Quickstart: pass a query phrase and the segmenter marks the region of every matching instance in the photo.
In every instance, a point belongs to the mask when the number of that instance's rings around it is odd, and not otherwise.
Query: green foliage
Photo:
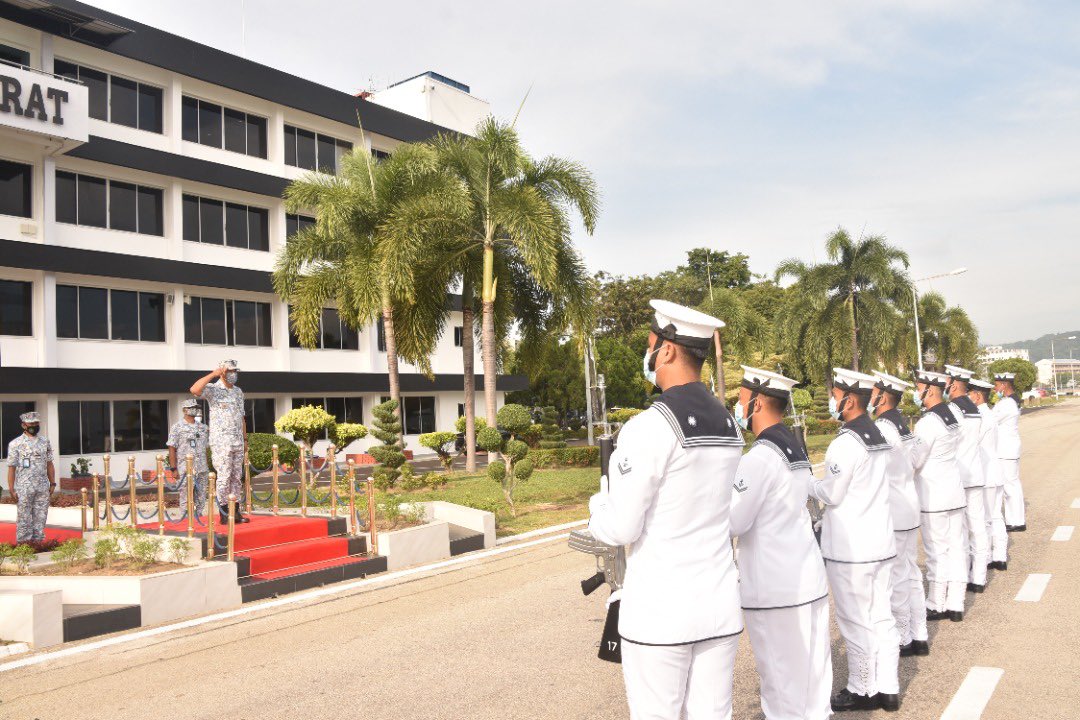
[[[1034,364],[1021,358],[1009,358],[995,361],[989,365],[988,372],[992,379],[994,373],[1007,372],[1017,373],[1013,385],[1019,393],[1028,392],[1034,385],[1037,378],[1037,369]]]
[[[51,559],[66,570],[70,570],[74,565],[87,559],[88,553],[85,541],[81,538],[70,538],[62,543],[51,555]]]
[[[335,418],[321,407],[308,405],[293,409],[278,419],[275,423],[275,429],[279,432],[286,432],[303,441],[308,448],[312,448],[317,441],[330,428],[336,423]]]
[[[539,443],[539,447],[550,449],[563,447],[567,446],[561,430],[555,408],[551,406],[542,408],[542,438]]]
[[[299,458],[299,448],[293,441],[279,435],[266,433],[251,433],[247,435],[249,459],[253,467],[262,469],[270,467],[273,458],[272,449],[273,444],[278,445],[278,456],[280,464],[295,464]]]
[[[377,509],[390,524],[395,525],[402,522],[412,524],[422,523],[425,518],[425,511],[422,505],[409,502],[404,496],[393,494],[386,494],[377,505]]]
[[[498,502],[492,499],[484,498],[475,498],[468,493],[463,496],[455,499],[455,503],[463,506],[496,514],[500,511],[500,506]]]
[[[526,481],[531,477],[534,471],[534,466],[527,458],[523,458],[514,463],[514,473],[518,481]]]
[[[455,428],[458,433],[464,433],[466,430],[466,418],[463,416],[459,416],[455,422]],[[485,418],[477,415],[474,419],[474,426],[477,433],[484,428],[488,426]]]
[[[167,542],[166,549],[167,556],[171,562],[178,564],[183,564],[188,555],[189,549],[189,545],[186,539],[179,537],[174,537]]]
[[[162,543],[156,538],[147,535],[143,535],[132,543],[130,555],[135,564],[141,567],[147,567],[157,562],[162,548]]]
[[[620,408],[615,410],[609,411],[608,416],[609,422],[620,423],[625,423],[630,419],[644,411],[638,408]]]
[[[642,374],[642,354],[645,348],[644,342],[639,346],[632,346],[622,339],[611,337],[601,337],[594,342],[596,371],[605,375],[605,393],[607,406],[620,406],[643,407],[649,390],[648,385]]]
[[[501,483],[506,479],[506,466],[504,462],[497,462],[499,461],[490,463],[487,467],[487,473],[490,478]]]
[[[425,486],[424,476],[416,474],[410,464],[404,464],[400,470],[400,475],[397,484],[403,490],[411,492],[419,489]]]
[[[512,462],[516,462],[524,458],[527,454],[529,450],[528,446],[525,442],[515,439],[511,439],[506,442],[503,451],[504,455]]]
[[[113,537],[105,536],[99,536],[94,545],[94,563],[99,568],[104,568],[109,567],[119,558],[121,550],[118,540]]]
[[[792,404],[797,411],[802,413],[809,409],[813,404],[814,400],[810,392],[802,388],[796,388],[792,393]]]
[[[34,558],[35,553],[33,546],[26,544],[19,544],[14,546],[5,546],[8,548],[5,552],[5,559],[10,562],[15,566],[16,574],[23,574],[27,572],[29,564]]]
[[[498,409],[496,416],[496,422],[498,429],[515,435],[525,432],[532,424],[531,416],[527,408],[521,405],[511,403],[504,405]]]
[[[832,435],[837,433],[842,423],[841,422],[830,418],[820,419],[814,416],[808,416],[805,420],[805,424],[807,435]]]
[[[337,449],[340,451],[356,440],[361,439],[367,436],[368,432],[367,428],[363,425],[358,423],[335,423],[329,430],[331,440]]]
[[[373,414],[375,419],[371,434],[383,444],[367,450],[379,464],[373,474],[376,486],[385,491],[395,485],[401,473],[400,469],[405,463],[406,459],[402,449],[401,439],[402,429],[401,423],[395,412],[397,405],[395,401],[389,400],[374,407]]]
[[[557,449],[534,449],[529,451],[526,458],[537,468],[582,467],[599,466],[599,448],[594,446],[576,446]]]
[[[815,385],[812,392],[813,398],[813,416],[820,420],[828,420],[832,418],[829,411],[829,393],[825,386],[819,385]]]
[[[91,461],[87,458],[77,457],[70,467],[71,474],[73,478],[86,477],[90,475]]]
[[[534,423],[525,431],[517,436],[526,443],[531,447],[537,447],[543,435],[543,426],[539,424]]]
[[[572,410],[582,410],[585,406],[584,377],[583,360],[576,342],[562,342],[557,338],[551,338],[533,347],[529,352],[517,351],[507,363],[509,373],[525,374],[529,376],[529,387],[523,390],[507,393],[507,403],[523,404],[529,406],[552,406],[562,413]],[[640,357],[638,361],[640,372]]]
[[[432,490],[440,489],[446,486],[448,482],[448,475],[444,473],[428,472],[423,475],[422,480],[422,486]]]
[[[453,444],[456,438],[456,433],[445,431],[429,433],[420,435],[418,441],[421,446],[428,448],[436,452],[445,470],[449,471],[451,467],[453,458],[452,456]]]
[[[497,452],[501,449],[503,441],[502,435],[497,429],[490,427],[485,427],[477,431],[477,445],[488,452]]]

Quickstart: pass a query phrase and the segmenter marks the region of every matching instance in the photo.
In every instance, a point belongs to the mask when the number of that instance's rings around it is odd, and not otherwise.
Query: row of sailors
[[[982,592],[989,566],[1006,569],[1007,525],[1024,530],[1023,500],[1019,482],[1019,406],[1009,373],[994,377],[999,400],[992,410],[988,404],[991,386],[963,368],[947,366],[947,374],[918,372],[914,384],[881,372],[870,375],[836,368],[829,410],[844,423],[827,450],[823,477],[814,477],[805,449],[783,422],[795,381],[773,372],[747,367],[733,417],[698,379],[718,319],[676,304],[654,299],[655,317],[644,361],[644,374],[663,391],[658,401],[623,427],[601,491],[590,500],[590,532],[604,543],[629,546],[623,587],[608,602],[618,601],[623,672],[632,719],[731,718],[734,661],[740,633],[747,628],[760,679],[762,711],[769,720],[822,720],[835,711],[900,708],[898,656],[929,654],[927,620],[963,620],[965,591]],[[833,698],[828,601],[830,590],[848,658],[848,684]],[[924,412],[912,428],[897,407],[908,390]],[[920,532],[927,559],[927,595],[916,557]],[[818,543],[807,500],[821,511]],[[741,428],[751,430],[757,439],[744,455]]]

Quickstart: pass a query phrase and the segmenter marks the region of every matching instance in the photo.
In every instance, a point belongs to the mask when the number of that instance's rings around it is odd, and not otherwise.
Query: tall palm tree
[[[495,425],[498,342],[496,297],[499,286],[498,264],[502,255],[514,255],[507,269],[516,265],[525,269],[539,291],[557,298],[557,314],[568,322],[583,326],[589,322],[590,304],[588,276],[571,243],[570,212],[576,211],[590,235],[594,228],[599,205],[596,185],[588,171],[575,162],[555,157],[534,160],[524,151],[512,124],[489,118],[478,125],[475,137],[442,135],[434,141],[443,165],[467,189],[467,202],[461,209],[469,218],[458,230],[457,236],[463,244],[463,254],[479,248],[482,262],[479,281],[482,328],[481,336],[487,423]]]
[[[882,361],[890,337],[901,328],[897,308],[907,297],[910,287],[906,272],[909,260],[906,252],[889,244],[882,235],[854,239],[841,228],[826,240],[827,263],[809,264],[794,258],[785,260],[777,267],[776,278],[795,278],[792,309],[801,314],[793,318],[790,313],[785,325],[788,340],[798,346],[806,342],[814,352],[813,362],[819,365],[824,358],[832,361],[844,357],[854,370],[858,370],[863,356],[870,355],[874,361]],[[848,350],[842,353],[834,345],[842,334],[848,337]]]
[[[924,358],[932,357],[935,365],[940,367],[947,363],[954,363],[970,368],[976,361],[979,349],[977,329],[965,310],[957,306],[948,307],[943,296],[936,292],[929,292],[920,296],[918,301],[920,330]],[[913,330],[906,334],[909,357],[915,357],[917,352],[912,323],[908,326]],[[916,357],[915,366],[919,363]]]
[[[452,225],[462,222],[453,212],[462,205],[461,186],[440,171],[433,147],[403,143],[388,159],[376,160],[362,147],[344,157],[337,176],[311,172],[286,187],[286,208],[293,212],[315,210],[316,225],[292,236],[277,257],[273,278],[274,288],[285,301],[292,303],[291,322],[303,347],[316,347],[322,307],[334,300],[346,324],[359,330],[378,318],[383,324],[391,398],[400,404],[399,357],[430,374],[430,356],[441,333],[446,310],[438,260],[428,249]]]

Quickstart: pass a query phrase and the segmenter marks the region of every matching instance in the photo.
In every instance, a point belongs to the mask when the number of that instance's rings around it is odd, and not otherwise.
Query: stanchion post
[[[227,546],[227,560],[232,563],[234,556],[235,517],[237,500],[235,494],[230,494],[228,505],[228,523]]]
[[[337,479],[336,466],[336,447],[332,443],[327,450],[327,460],[330,464],[330,486],[329,493],[331,518],[336,518],[337,508],[337,493],[336,483]]]
[[[194,536],[194,516],[195,512],[194,491],[194,482],[195,478],[193,470],[194,454],[187,453],[185,460],[185,477],[186,501],[188,525],[187,530],[187,536],[190,538]]]
[[[375,488],[373,477],[368,479],[367,484],[368,514],[368,525],[369,537],[371,545],[370,553],[378,555],[378,541],[376,523]]]
[[[92,481],[93,503],[93,528],[96,532],[99,528],[99,484],[98,475],[94,473]]]
[[[272,444],[272,512],[274,516],[278,515],[279,509],[279,449],[277,444]]]
[[[111,528],[112,522],[111,484],[111,458],[109,454],[105,454],[103,459],[105,480],[105,486],[106,526]]]
[[[301,514],[302,518],[307,516],[307,494],[306,455],[306,448],[301,444],[300,451],[300,464],[301,468],[300,483]]]
[[[251,513],[252,511],[252,496],[251,473],[251,466],[249,454],[249,451],[245,450],[244,460],[245,496],[245,502],[246,512]]]
[[[348,472],[347,476],[349,489],[348,495],[349,501],[349,517],[348,528],[350,535],[354,536],[358,534],[357,529],[355,499],[355,471],[354,462],[351,458],[347,460]]]
[[[129,521],[132,527],[136,527],[138,518],[136,492],[135,457],[129,455],[127,472],[129,489],[129,500],[130,504]]]
[[[164,510],[165,506],[164,491],[164,458],[160,453],[157,457],[157,476],[159,535],[164,535],[165,523],[165,519]]]
[[[84,486],[81,490],[81,531],[85,534],[87,530],[87,490]]]
[[[215,554],[214,514],[208,501],[207,512],[207,559],[213,559]],[[208,494],[209,492],[209,487],[216,487],[216,472],[210,472],[208,476]]]

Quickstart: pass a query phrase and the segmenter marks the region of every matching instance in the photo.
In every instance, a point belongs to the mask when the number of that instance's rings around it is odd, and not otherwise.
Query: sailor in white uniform
[[[889,504],[896,544],[896,555],[892,568],[892,608],[900,640],[900,656],[929,655],[928,634],[923,579],[918,563],[918,540],[920,521],[920,506],[914,478],[914,453],[921,441],[911,430],[909,421],[898,408],[904,392],[913,387],[911,383],[880,371],[874,371],[877,381],[870,403],[876,418],[875,423],[892,448],[888,466],[889,492]]]
[[[965,522],[969,561],[967,588],[969,592],[982,593],[985,588],[990,549],[985,502],[985,474],[981,450],[982,426],[982,415],[968,396],[968,382],[973,376],[973,371],[951,365],[945,365],[947,380],[946,393],[953,413],[960,422],[961,432],[957,452],[957,459],[966,494]]]
[[[610,481],[590,501],[590,532],[603,543],[628,546],[619,620],[624,678],[632,720],[672,720],[677,718],[725,720],[731,717],[734,658],[743,625],[736,568],[731,547],[729,517],[733,478],[745,444],[740,431],[722,403],[700,381],[702,364],[712,345],[713,333],[724,323],[703,313],[665,301],[652,300],[655,318],[643,362],[645,377],[663,391],[657,402],[624,425],[610,463]]]
[[[998,455],[1004,479],[1004,519],[1008,532],[1023,532],[1026,528],[1024,497],[1019,472],[1019,461],[1021,449],[1021,442],[1018,426],[1021,404],[1014,385],[1015,373],[1003,372],[994,375],[995,390],[1000,397],[992,409],[998,425]]]
[[[731,511],[731,533],[738,538],[736,555],[739,571],[742,605],[760,680],[762,710],[767,720],[825,720],[831,715],[830,700],[832,676],[827,579],[807,506],[808,489],[813,477],[806,450],[782,421],[796,381],[769,371],[743,366],[744,375],[734,415],[741,428],[753,430],[757,439],[739,463],[733,488]]]
[[[895,541],[889,505],[889,485],[887,474],[891,447],[866,411],[876,378],[858,372],[837,368],[834,373],[830,411],[834,418],[845,421],[839,433],[826,450],[824,478],[811,481],[810,496],[825,504],[822,523],[821,547],[834,600],[838,627],[848,649],[848,685],[832,699],[833,711],[881,709],[896,711],[900,704],[898,674],[899,638],[891,609],[890,577],[895,556]]]
[[[980,443],[986,481],[984,500],[986,507],[988,535],[991,549],[989,567],[998,570],[1007,570],[1007,555],[1008,537],[1003,516],[1002,505],[1004,479],[997,454],[998,436],[997,422],[988,403],[993,386],[990,382],[973,378],[969,383],[969,397],[979,410],[983,418]]]
[[[926,560],[926,572],[928,585],[927,604],[927,620],[939,620],[945,618],[958,622],[962,621],[968,572],[967,549],[964,534],[964,514],[966,498],[956,458],[960,435],[960,426],[943,394],[948,378],[940,373],[925,371],[916,371],[915,403],[925,411],[915,424],[914,431],[921,442],[915,451],[916,487],[919,495],[922,517],[921,529]]]

